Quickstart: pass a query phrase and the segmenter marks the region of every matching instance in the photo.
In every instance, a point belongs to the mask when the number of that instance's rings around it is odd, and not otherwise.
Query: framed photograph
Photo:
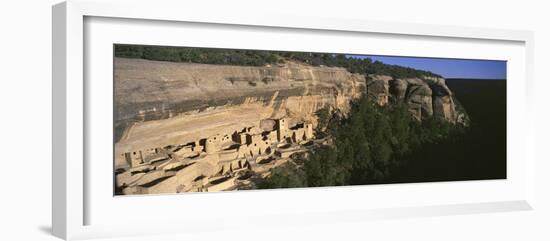
[[[53,137],[53,232],[63,239],[75,239],[147,234],[160,234],[258,226],[269,224],[332,223],[345,221],[522,210],[532,209],[535,162],[531,150],[534,140],[529,124],[533,42],[532,32],[338,19],[304,18],[288,16],[215,16],[177,2],[133,3],[74,0],[53,6]]]

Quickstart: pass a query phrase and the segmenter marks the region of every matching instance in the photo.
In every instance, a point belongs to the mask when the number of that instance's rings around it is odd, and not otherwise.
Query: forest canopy
[[[432,118],[419,122],[411,118],[405,104],[401,103],[387,106],[379,106],[367,97],[363,97],[352,103],[352,109],[346,117],[336,112],[329,112],[326,108],[318,110],[319,126],[316,131],[316,135],[331,136],[333,144],[322,146],[307,153],[307,157],[298,155],[293,157],[293,162],[274,168],[271,176],[257,187],[264,189],[279,188],[333,186],[371,184],[426,181],[432,180],[423,175],[415,176],[409,175],[410,166],[411,162],[423,169],[417,173],[427,174],[430,166],[435,162],[440,162],[441,153],[445,153],[456,149],[457,145],[463,145],[466,128],[460,125],[456,125],[436,118]],[[440,176],[439,171],[434,174],[428,174],[435,180],[460,180],[461,176]]]
[[[221,49],[213,48],[177,47],[153,46],[128,45],[115,44],[114,49],[114,53],[115,57],[136,58],[159,61],[182,62],[208,64],[216,64],[248,66],[264,66],[268,64],[274,64],[283,63],[288,60],[293,60],[316,66],[342,67],[353,73],[366,74],[388,75],[397,78],[408,78],[429,76],[440,77],[441,76],[431,72],[395,65],[391,65],[378,61],[373,61],[369,58],[359,58],[349,57],[343,54],[300,52],[278,51],[252,50]]]

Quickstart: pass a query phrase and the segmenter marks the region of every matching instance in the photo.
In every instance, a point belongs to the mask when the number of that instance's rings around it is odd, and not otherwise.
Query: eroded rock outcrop
[[[380,105],[385,105],[391,102],[404,102],[408,104],[410,113],[418,120],[429,118],[433,116],[443,119],[453,123],[464,123],[465,119],[465,113],[457,113],[456,106],[451,90],[447,86],[444,79],[435,77],[411,78],[395,79],[389,76],[379,75],[369,75],[367,82],[367,92],[368,96],[376,101]]]

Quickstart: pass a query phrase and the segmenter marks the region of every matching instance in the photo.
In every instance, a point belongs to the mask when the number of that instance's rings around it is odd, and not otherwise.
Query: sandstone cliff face
[[[259,104],[271,108],[271,118],[278,118],[288,116],[301,120],[315,123],[314,112],[327,105],[341,110],[345,113],[349,108],[349,101],[366,92],[381,105],[385,105],[392,101],[402,101],[408,104],[414,117],[419,120],[434,116],[453,122],[464,122],[467,118],[465,113],[458,113],[452,92],[447,86],[444,79],[432,77],[397,79],[382,75],[371,75],[367,78],[363,75],[349,73],[345,68],[331,67],[316,67],[294,62],[289,62],[283,65],[260,67],[161,62],[138,59],[115,58],[115,99],[116,105],[115,120],[122,122],[127,121],[131,122],[169,118],[182,113],[225,108],[229,106]]]
[[[184,143],[219,133],[231,132],[244,127],[257,125],[261,120],[289,117],[290,125],[299,122],[317,124],[316,111],[326,106],[346,112],[350,109],[350,100],[360,97],[365,92],[365,76],[358,74],[352,74],[343,68],[331,67],[315,67],[299,63],[290,62],[283,65],[260,67],[218,65],[162,62],[137,59],[115,58],[115,133],[117,141],[117,151],[127,151],[177,143]]]
[[[117,106],[115,119],[119,120],[130,119],[146,120],[151,119],[162,119],[181,113],[230,106],[255,103],[269,104],[279,111],[273,115],[295,115],[302,119],[306,118],[318,109],[328,104],[336,108],[346,109],[350,99],[359,97],[365,90],[365,76],[350,73],[343,68],[331,67],[315,67],[293,62],[278,66],[256,67],[163,62],[135,59],[115,58],[115,99]]]
[[[374,75],[367,78],[363,75],[350,73],[345,68],[331,67],[317,67],[291,62],[276,66],[254,67],[161,62],[136,59],[115,58],[115,127],[117,164],[124,165],[124,153],[128,152],[191,142],[222,133],[230,133],[252,126],[258,126],[265,129],[274,125],[268,121],[288,117],[290,126],[303,122],[310,123],[315,127],[317,123],[316,111],[324,107],[337,109],[346,114],[349,110],[351,101],[365,94],[373,98],[382,106],[395,101],[401,101],[407,103],[413,116],[419,120],[435,116],[456,123],[466,123],[468,117],[463,113],[459,113],[452,93],[441,78],[422,78],[394,79],[390,76]]]
[[[392,101],[402,101],[407,103],[413,116],[419,120],[434,116],[453,122],[463,122],[468,119],[465,113],[458,113],[452,93],[447,86],[444,79],[427,77],[423,78],[394,79],[390,76],[372,75],[367,78],[363,75],[350,73],[345,68],[331,67],[316,67],[294,62],[288,62],[283,65],[260,67],[161,62],[138,59],[115,58],[115,122],[117,139],[128,135],[128,128],[138,122],[173,118],[181,114],[191,116],[201,112],[203,116],[213,112],[220,116],[231,111],[241,110],[240,123],[247,123],[246,115],[261,119],[288,117],[297,121],[305,121],[316,125],[315,111],[326,106],[339,109],[345,114],[349,109],[349,102],[365,93],[376,100],[380,105],[385,105]]]
[[[415,119],[420,120],[434,116],[448,121],[454,123],[461,123],[465,124],[466,118],[465,113],[459,113],[451,91],[447,86],[443,78],[430,77],[416,78],[394,79],[390,76],[370,75],[367,82],[367,95],[376,100],[379,105],[387,105],[390,101],[401,102],[406,102],[409,106],[409,110]]]

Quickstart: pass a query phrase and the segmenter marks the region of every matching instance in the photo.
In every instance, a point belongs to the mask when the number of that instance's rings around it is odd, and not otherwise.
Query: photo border
[[[99,230],[89,225],[84,225],[86,213],[84,197],[87,191],[85,179],[86,166],[84,160],[86,153],[84,142],[86,131],[84,126],[86,109],[84,91],[84,51],[83,26],[84,17],[91,16],[136,19],[192,22],[265,27],[273,27],[363,32],[450,38],[460,38],[515,41],[525,44],[527,100],[525,124],[526,128],[526,148],[525,165],[528,175],[525,199],[494,203],[462,204],[433,207],[406,207],[387,210],[361,211],[350,213],[340,213],[340,219],[336,218],[333,222],[340,222],[348,220],[359,220],[407,217],[419,217],[429,215],[444,215],[532,209],[534,201],[535,165],[534,143],[534,120],[533,99],[533,58],[534,54],[533,33],[528,31],[493,29],[434,25],[356,20],[350,19],[302,18],[298,16],[272,15],[258,17],[250,16],[214,16],[190,7],[184,2],[164,0],[152,2],[128,2],[116,1],[72,0],[52,6],[52,77],[53,81],[52,96],[52,130],[52,218],[53,234],[64,239],[76,239],[122,235],[112,230]],[[159,228],[152,232],[128,229],[124,234],[168,233],[177,231]]]

